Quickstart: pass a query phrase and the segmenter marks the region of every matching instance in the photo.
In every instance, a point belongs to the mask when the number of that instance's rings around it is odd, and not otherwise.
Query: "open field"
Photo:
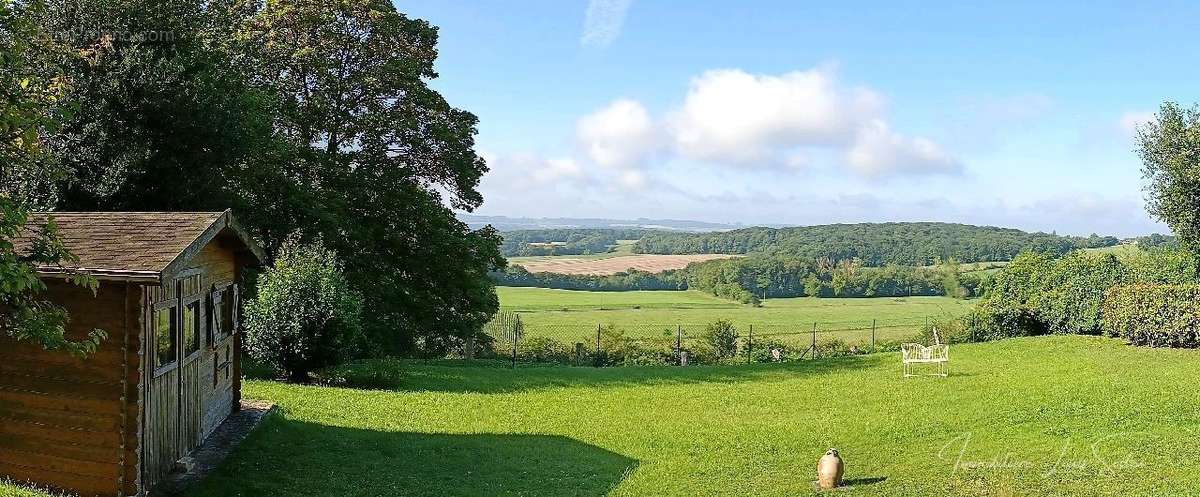
[[[1134,255],[1142,250],[1135,244],[1121,244],[1107,247],[1090,249],[1084,249],[1089,252],[1100,253],[1110,253],[1118,256],[1127,255]]]
[[[881,340],[901,339],[912,335],[928,319],[934,320],[960,316],[970,308],[973,302],[945,297],[867,298],[794,298],[765,300],[761,308],[744,305],[696,291],[595,292],[533,288],[498,287],[502,308],[518,312],[529,336],[549,336],[566,341],[584,341],[583,337],[594,336],[597,325],[611,324],[626,330],[629,336],[661,336],[665,330],[683,325],[686,333],[698,333],[703,325],[721,319],[729,320],[746,332],[752,324],[757,335],[809,333],[816,322],[822,338],[830,338],[831,330],[843,330],[835,335],[844,341],[864,343],[869,340],[872,321],[876,322]]]
[[[739,256],[734,255],[712,254],[670,255],[608,253],[589,256],[558,256],[511,258],[510,263],[524,267],[527,271],[535,273],[544,272],[567,274],[610,275],[634,269],[654,273],[675,269],[682,269],[691,263]]]
[[[496,368],[413,364],[396,391],[367,391],[249,382],[245,395],[278,402],[284,413],[254,434],[223,469],[190,497],[274,495],[335,497],[340,496],[746,496],[780,497],[812,494],[815,461],[829,447],[838,447],[847,463],[846,479],[852,488],[837,495],[886,496],[1041,496],[1196,495],[1200,490],[1200,453],[1194,387],[1200,380],[1200,352],[1138,349],[1107,339],[1060,335],[954,347],[950,378],[901,379],[895,353],[776,365],[675,368]]]

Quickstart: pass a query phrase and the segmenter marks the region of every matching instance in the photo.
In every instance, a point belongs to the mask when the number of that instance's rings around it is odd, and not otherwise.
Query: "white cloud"
[[[1118,124],[1121,130],[1129,136],[1136,136],[1138,128],[1155,119],[1155,113],[1148,111],[1131,111],[1123,114],[1119,119]]]
[[[658,146],[658,129],[643,105],[636,101],[628,99],[620,99],[599,110],[580,119],[576,129],[577,140],[585,155],[592,161],[601,166],[612,168],[626,168],[639,166]]]
[[[670,117],[672,131],[679,154],[693,159],[741,165],[780,163],[779,150],[801,146],[835,146],[844,144],[852,138],[856,127],[882,113],[882,97],[867,88],[845,89],[839,87],[830,68],[817,68],[807,71],[795,71],[780,75],[755,75],[735,69],[709,71],[693,79],[682,107]]]
[[[581,164],[573,158],[546,158],[532,153],[522,153],[499,156],[489,153],[480,153],[490,166],[490,172],[483,180],[491,186],[508,190],[523,190],[548,185],[584,185],[591,180]]]
[[[894,133],[883,120],[874,120],[859,129],[853,145],[846,152],[847,163],[863,176],[874,177],[903,173],[924,174],[955,174],[961,172],[962,166],[960,162],[931,140],[919,137],[907,137]]]
[[[572,159],[560,158],[544,160],[532,173],[532,178],[535,182],[544,183],[548,183],[565,179],[576,179],[582,177],[584,171],[577,162]]]
[[[629,190],[639,190],[643,189],[647,186],[648,182],[646,174],[640,171],[634,170],[622,171],[618,177],[618,184],[623,188]]]
[[[610,44],[619,36],[632,0],[590,0],[586,11],[581,44],[588,46],[604,47]]]

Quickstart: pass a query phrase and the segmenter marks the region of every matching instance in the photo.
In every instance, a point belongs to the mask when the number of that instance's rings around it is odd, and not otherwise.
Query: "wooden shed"
[[[0,335],[0,476],[91,496],[141,495],[167,475],[240,405],[239,285],[245,267],[260,264],[263,253],[227,212],[211,213],[52,213],[65,245],[80,259],[77,266],[100,280],[97,293],[68,283],[55,268],[38,268],[48,287],[47,298],[70,311],[69,334],[78,339],[94,328],[106,331],[108,338],[94,355],[82,359]],[[48,214],[34,214],[30,226],[44,225]],[[19,251],[30,243],[28,233],[15,241]]]

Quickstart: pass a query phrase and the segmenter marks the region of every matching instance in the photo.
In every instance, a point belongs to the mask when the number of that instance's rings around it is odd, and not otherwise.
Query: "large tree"
[[[272,253],[295,232],[304,240],[321,239],[343,259],[348,280],[366,298],[366,328],[386,352],[406,352],[419,345],[435,350],[477,331],[499,307],[487,269],[504,264],[492,230],[473,231],[455,218],[450,208],[472,210],[483,201],[476,187],[487,165],[473,152],[476,116],[451,106],[427,84],[434,74],[436,29],[423,21],[407,18],[386,1],[270,1],[264,5],[236,0],[57,0],[39,21],[49,31],[70,34],[65,42],[88,55],[67,68],[73,84],[66,98],[81,107],[51,142],[52,162],[70,174],[58,190],[58,208],[94,210],[213,210],[231,207]]]
[[[1200,254],[1200,107],[1183,108],[1171,101],[1162,105],[1154,120],[1140,127],[1138,134],[1138,150],[1143,162],[1143,175],[1147,181],[1146,190],[1147,208],[1151,214],[1168,225],[1184,245],[1194,253]]]
[[[40,167],[45,136],[55,132],[69,109],[61,103],[61,96],[68,83],[57,70],[61,58],[71,57],[71,51],[63,50],[29,20],[42,7],[36,3],[0,3],[0,334],[37,343],[48,349],[64,349],[82,355],[94,350],[105,334],[97,329],[80,341],[67,336],[66,325],[69,317],[65,309],[45,299],[41,293],[46,287],[37,274],[37,266],[60,265],[74,259],[57,238],[52,221],[41,227],[28,226],[28,209],[53,174]],[[79,284],[95,288],[96,281],[83,275],[76,275],[71,279]],[[13,242],[18,236],[29,242],[19,247]],[[36,231],[37,235],[29,238],[28,231]]]
[[[248,76],[230,51],[236,27],[249,13],[233,0],[54,0],[40,22],[48,32],[60,33],[61,41],[86,54],[67,67],[67,75],[72,84],[66,98],[78,104],[78,110],[49,144],[54,162],[69,173],[59,190],[58,207],[68,210],[212,210],[237,207],[250,211],[269,209],[273,199],[244,195],[245,184],[257,189],[272,185],[272,167],[254,167],[255,158],[271,153],[270,99],[249,86]]]
[[[291,180],[316,194],[322,209],[307,233],[324,239],[344,259],[348,278],[367,300],[367,328],[389,352],[403,351],[418,345],[436,351],[455,339],[475,333],[499,307],[487,270],[503,264],[498,237],[491,229],[472,231],[455,217],[448,207],[471,211],[483,201],[476,185],[488,168],[473,149],[477,117],[450,104],[427,84],[435,76],[437,30],[426,22],[404,16],[385,0],[271,0],[245,28],[241,39],[254,50],[259,83],[277,97],[276,132],[286,146]]]

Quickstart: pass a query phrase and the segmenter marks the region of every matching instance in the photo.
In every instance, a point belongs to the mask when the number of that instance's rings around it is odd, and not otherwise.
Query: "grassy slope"
[[[720,319],[730,320],[744,330],[751,324],[760,334],[802,332],[810,330],[814,322],[820,323],[819,329],[869,328],[873,319],[885,330],[882,340],[910,335],[927,317],[934,319],[961,315],[969,309],[971,302],[942,297],[872,298],[821,299],[813,298],[770,299],[758,308],[739,304],[695,291],[594,292],[529,288],[499,287],[498,291],[502,306],[520,313],[530,335],[547,335],[567,340],[592,333],[598,324],[613,324],[626,329],[630,336],[657,336],[665,329],[681,324],[698,330],[700,325]],[[844,340],[869,341],[869,330],[838,335]]]
[[[896,354],[753,367],[639,368],[534,368],[517,370],[415,366],[405,392],[362,391],[250,382],[246,396],[275,400],[285,412],[242,446],[230,464],[191,497],[249,495],[339,496],[626,496],[811,495],[815,460],[831,445],[841,449],[853,489],[838,495],[1085,496],[1116,495],[1196,495],[1200,490],[1195,386],[1200,379],[1200,352],[1135,349],[1110,340],[1084,337],[1044,337],[954,347],[951,377],[901,380]]]

